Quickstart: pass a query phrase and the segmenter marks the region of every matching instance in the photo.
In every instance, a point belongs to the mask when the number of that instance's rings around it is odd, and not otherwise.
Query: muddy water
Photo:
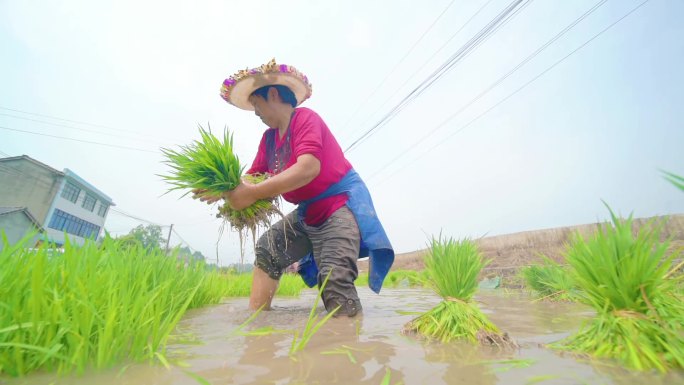
[[[390,374],[390,384],[535,384],[625,384],[645,383],[650,385],[684,384],[684,372],[664,376],[632,373],[617,368],[560,355],[539,346],[560,339],[577,330],[581,323],[593,315],[589,309],[578,304],[534,302],[526,294],[497,291],[481,291],[477,297],[481,307],[495,324],[515,338],[522,347],[514,352],[504,352],[457,343],[448,344],[424,343],[399,333],[403,325],[415,316],[404,312],[424,312],[439,302],[439,298],[426,290],[394,289],[376,295],[368,290],[360,290],[365,315],[356,319],[333,319],[318,332],[303,351],[293,356],[288,356],[293,334],[273,334],[262,336],[244,336],[233,333],[237,326],[248,318],[246,299],[231,300],[216,306],[190,311],[180,323],[167,353],[168,359],[176,364],[171,369],[143,364],[123,366],[109,371],[74,377],[57,378],[53,375],[34,375],[22,380],[9,380],[7,384],[103,385],[126,384],[358,384],[381,384],[388,370]],[[302,330],[314,299],[315,292],[310,291],[295,299],[275,298],[275,310],[262,313],[245,331],[269,326],[278,329]]]

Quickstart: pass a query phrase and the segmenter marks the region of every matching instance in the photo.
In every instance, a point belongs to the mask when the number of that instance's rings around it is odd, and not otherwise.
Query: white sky
[[[168,187],[155,175],[167,172],[157,148],[187,144],[198,137],[196,125],[210,123],[216,130],[227,124],[235,133],[237,150],[245,164],[251,163],[264,127],[255,115],[231,107],[218,96],[222,80],[238,69],[257,66],[272,58],[297,67],[312,79],[314,96],[303,105],[319,112],[345,149],[509,3],[493,0],[442,50],[434,54],[486,1],[455,1],[405,60],[399,62],[451,1],[197,1],[41,1],[0,0],[0,152],[13,156],[25,154],[58,169],[69,168],[114,199],[117,209],[160,224],[173,224],[186,243],[215,260],[219,221],[212,219],[214,210],[177,192],[162,196]],[[439,232],[456,237],[491,235],[604,220],[609,216],[602,199],[618,212],[639,217],[684,212],[684,195],[660,177],[659,168],[684,175],[684,110],[684,26],[681,22],[684,1],[653,0],[474,123],[465,125],[642,2],[610,0],[554,44],[422,142],[422,138],[598,1],[533,1],[525,9],[389,123],[347,155],[371,189],[377,211],[398,253],[422,248],[428,236]],[[237,236],[226,232],[218,245],[221,264],[238,261]],[[105,225],[115,236],[141,223],[111,211]],[[148,153],[17,132],[7,128],[156,151]],[[86,125],[12,111],[8,108],[99,125]],[[421,72],[412,76],[433,55]],[[175,234],[171,243],[182,242]]]

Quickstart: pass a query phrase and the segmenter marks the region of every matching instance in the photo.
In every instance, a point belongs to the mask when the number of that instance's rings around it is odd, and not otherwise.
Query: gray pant
[[[343,206],[332,214],[325,222],[318,226],[309,226],[298,220],[297,212],[293,211],[282,220],[277,222],[259,238],[255,250],[256,258],[255,265],[267,273],[272,279],[279,280],[285,268],[312,252],[319,271],[317,279],[319,287],[330,271],[330,276],[321,296],[327,311],[331,311],[340,305],[336,315],[345,314],[352,317],[362,309],[354,283],[358,275],[357,262],[360,245],[360,233],[354,216],[347,207]]]

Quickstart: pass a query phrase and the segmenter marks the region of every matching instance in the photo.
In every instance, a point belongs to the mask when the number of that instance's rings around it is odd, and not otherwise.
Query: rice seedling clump
[[[180,189],[187,190],[184,195],[196,190],[204,190],[208,196],[224,197],[226,192],[233,190],[240,184],[242,179],[254,184],[262,182],[267,179],[268,175],[264,174],[242,176],[244,168],[234,150],[232,135],[226,127],[222,140],[213,135],[210,130],[206,130],[199,126],[201,141],[195,141],[189,145],[180,147],[179,151],[163,148],[161,149],[166,158],[165,163],[172,168],[170,175],[161,175],[162,178],[173,186],[169,191]],[[277,206],[277,199],[261,199],[243,210],[233,210],[227,202],[220,206],[217,216],[224,219],[235,230],[239,233],[242,245],[248,230],[256,240],[257,228],[262,227],[269,227],[272,218],[275,214],[282,216]]]
[[[140,361],[157,359],[165,363],[164,352],[167,340],[186,309],[218,302],[224,296],[227,281],[215,271],[210,271],[202,261],[182,261],[160,249],[146,249],[140,245],[131,245],[106,237],[100,245],[88,240],[82,247],[67,242],[61,252],[46,244],[37,249],[28,249],[30,237],[10,246],[6,238],[2,238],[3,247],[0,253],[0,363],[0,375],[20,376],[38,370],[54,370],[60,372],[82,372],[89,368],[105,368],[122,361]]]
[[[457,339],[463,339],[475,343],[505,347],[516,346],[507,334],[502,333],[481,311],[473,300],[473,296],[478,287],[478,277],[481,270],[486,264],[481,255],[475,243],[467,239],[459,241],[448,238],[443,238],[431,239],[431,246],[425,258],[425,269],[434,289],[444,300],[431,310],[406,324],[404,328],[404,333],[417,333],[431,339],[447,342]]]
[[[540,299],[558,301],[571,301],[576,300],[577,290],[568,268],[560,265],[548,257],[543,257],[543,263],[539,265],[533,265],[522,268],[520,272],[528,287],[534,291],[539,295]]]
[[[566,259],[572,268],[573,279],[579,288],[581,301],[593,307],[598,314],[576,334],[551,346],[560,349],[587,354],[594,357],[615,359],[627,367],[638,370],[656,369],[662,372],[675,368],[684,368],[684,307],[676,292],[676,280],[669,277],[673,269],[674,254],[667,255],[669,242],[660,240],[662,223],[653,222],[641,227],[635,236],[631,216],[625,220],[619,219],[611,210],[612,224],[603,225],[588,241],[577,234],[566,252]]]

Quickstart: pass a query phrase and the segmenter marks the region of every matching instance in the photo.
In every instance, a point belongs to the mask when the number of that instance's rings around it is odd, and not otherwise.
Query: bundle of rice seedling
[[[434,284],[434,289],[444,300],[434,308],[405,325],[404,332],[415,332],[431,339],[436,339],[443,342],[448,342],[455,339],[465,339],[472,342],[504,347],[515,346],[514,342],[506,334],[502,334],[498,328],[487,319],[472,298],[478,287],[478,276],[482,268],[486,265],[475,243],[467,239],[460,241],[456,241],[450,238],[443,238],[432,239],[430,248],[425,258],[425,268],[430,281]]]
[[[641,227],[635,236],[632,230],[632,217],[621,221],[611,210],[612,224],[603,225],[588,241],[577,235],[567,250],[566,259],[572,268],[574,280],[580,289],[580,299],[594,308],[597,313],[596,317],[583,326],[578,333],[551,346],[556,348],[582,353],[601,358],[613,358],[630,368],[638,370],[656,369],[663,372],[673,368],[684,368],[684,307],[676,292],[676,281],[668,277],[673,268],[674,254],[667,255],[669,242],[660,242],[661,224],[653,222]]]
[[[559,301],[570,301],[575,300],[577,290],[570,274],[569,269],[560,265],[553,260],[543,255],[543,264],[523,267],[520,272],[528,287],[529,287],[539,295],[540,299]]]
[[[234,151],[232,135],[226,127],[222,140],[214,136],[210,130],[206,130],[199,126],[201,141],[195,141],[189,145],[180,147],[178,151],[165,148],[161,149],[166,158],[165,163],[172,168],[170,175],[161,175],[162,178],[173,186],[169,191],[181,189],[187,190],[183,196],[197,189],[206,191],[206,195],[213,196],[224,196],[225,193],[234,189],[240,184],[244,168]],[[241,245],[249,230],[255,239],[258,227],[269,227],[272,216],[277,214],[282,216],[279,210],[275,199],[258,200],[251,206],[241,210],[233,210],[227,202],[221,205],[217,217],[223,218],[235,230],[239,233]],[[245,175],[244,178],[251,183],[260,183],[268,177],[264,174],[257,175]]]

